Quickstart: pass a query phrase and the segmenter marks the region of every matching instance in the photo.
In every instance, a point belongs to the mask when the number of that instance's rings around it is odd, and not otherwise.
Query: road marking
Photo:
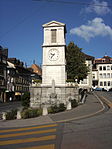
[[[51,140],[56,139],[56,135],[49,135],[51,136],[47,136],[35,138],[19,139],[15,140],[1,141],[0,142],[0,146],[12,144],[26,143],[32,142],[41,141]]]
[[[10,134],[0,135],[0,138],[6,138],[11,137],[22,136],[26,135],[39,134],[45,133],[56,132],[56,129],[50,129],[46,130],[36,131],[30,132],[26,132],[20,133]]]
[[[33,127],[22,128],[14,129],[10,129],[0,130],[0,133],[9,132],[21,131],[33,129],[45,128],[50,127],[56,127],[58,125],[56,124],[53,124],[49,125],[45,125]]]
[[[112,107],[112,102],[111,102],[106,98],[103,96],[101,96],[106,102],[111,109]]]
[[[36,146],[32,147],[20,148],[18,149],[55,149],[55,145],[54,144],[50,144],[50,145]]]

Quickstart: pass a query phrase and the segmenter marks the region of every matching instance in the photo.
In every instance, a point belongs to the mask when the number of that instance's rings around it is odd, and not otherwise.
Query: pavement
[[[31,126],[36,125],[41,125],[53,123],[64,122],[75,120],[76,120],[89,117],[93,116],[103,111],[104,110],[104,106],[100,100],[100,99],[96,97],[92,94],[88,94],[87,98],[85,103],[80,105],[77,107],[71,110],[58,113],[54,114],[49,114],[46,116],[42,116],[34,118],[27,119],[13,120],[0,120],[0,128],[19,127]]]

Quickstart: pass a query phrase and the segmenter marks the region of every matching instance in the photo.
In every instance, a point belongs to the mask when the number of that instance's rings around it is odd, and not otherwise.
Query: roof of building
[[[85,57],[86,60],[93,60],[96,59],[92,56],[88,55],[84,53],[83,53]]]
[[[95,59],[95,62],[93,63],[98,64],[103,64],[112,63],[112,58],[106,55],[104,57]]]
[[[36,64],[32,64],[31,67],[33,70],[33,72],[39,74],[37,75],[42,75],[42,69]]]
[[[13,63],[12,63],[8,61],[7,62],[8,66],[6,67],[10,68],[14,68],[15,69],[16,68]]]
[[[17,65],[23,67],[24,63],[18,59],[16,58],[8,58],[8,61],[14,64],[15,65]]]

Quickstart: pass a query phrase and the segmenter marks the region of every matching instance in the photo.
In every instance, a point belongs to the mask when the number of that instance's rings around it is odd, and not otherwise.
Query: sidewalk
[[[50,114],[46,116],[42,116],[35,118],[28,119],[14,120],[5,120],[7,121],[0,120],[0,128],[17,127],[22,127],[34,125],[42,125],[52,123],[56,123],[58,121],[69,121],[70,119],[75,120],[81,117],[87,116],[91,114],[93,114],[102,109],[102,105],[101,104],[98,100],[98,99],[91,94],[90,93],[87,97],[87,99],[85,103],[86,104],[80,105],[77,107],[69,111],[67,111],[59,113],[54,114]]]

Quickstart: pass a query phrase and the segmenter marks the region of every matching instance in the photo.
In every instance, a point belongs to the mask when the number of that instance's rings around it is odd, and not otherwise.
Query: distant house
[[[11,96],[12,100],[19,100],[22,94],[25,92],[29,91],[29,89],[31,82],[31,71],[24,67],[23,62],[22,62],[19,60],[15,58],[8,58],[7,61],[8,59],[7,64],[8,64],[7,69],[7,92],[8,90],[7,95],[7,99],[8,101]]]
[[[34,73],[36,73],[40,76],[42,76],[42,69],[36,64],[32,64],[31,67],[32,68]]]
[[[7,77],[7,64],[8,50],[7,48],[2,48],[4,47],[0,46],[0,100],[1,102],[5,102],[6,100],[6,91],[5,93],[7,86],[7,81],[6,83]]]
[[[36,64],[32,64],[30,68],[29,69],[33,72],[31,74],[32,84],[33,86],[33,84],[41,82],[42,78],[42,69]]]
[[[84,53],[83,53],[85,57],[85,62],[89,69],[89,71],[87,77],[80,81],[79,86],[81,88],[89,90],[87,91],[91,90],[92,86],[92,69],[94,58],[93,56],[88,55]]]
[[[108,56],[104,56],[104,57],[96,59],[95,58],[94,65],[92,74],[93,76],[93,85],[95,89],[96,87],[109,91],[107,90],[112,89],[112,58]]]

